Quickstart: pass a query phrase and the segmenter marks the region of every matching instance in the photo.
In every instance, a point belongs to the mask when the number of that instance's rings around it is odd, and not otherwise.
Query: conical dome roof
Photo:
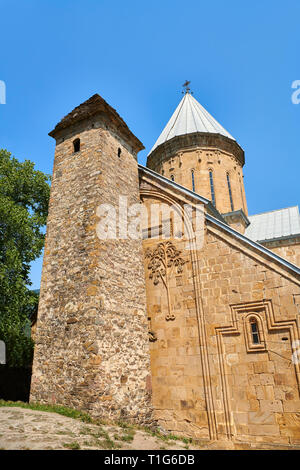
[[[172,116],[149,153],[149,155],[160,145],[177,136],[194,133],[196,132],[220,134],[235,141],[235,140],[202,106],[191,94],[187,92],[180,102]]]

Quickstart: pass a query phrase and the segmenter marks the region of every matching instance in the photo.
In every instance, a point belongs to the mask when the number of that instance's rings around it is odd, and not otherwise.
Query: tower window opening
[[[174,175],[172,173],[171,178],[172,179],[170,180],[175,181]]]
[[[231,186],[229,173],[226,174],[228,188],[230,201],[231,209],[233,211],[234,211],[234,207],[233,202]]]
[[[192,191],[195,192],[195,183],[194,170],[191,170],[192,182]]]
[[[257,320],[253,318],[250,321],[250,326],[251,330],[252,340],[253,344],[260,344],[259,332],[258,327]]]
[[[245,205],[244,194],[243,196],[242,182],[241,177],[239,178],[240,184],[241,198],[244,212],[246,212]]]
[[[78,138],[73,141],[73,145],[74,153],[79,152],[80,150],[80,139]]]
[[[216,206],[215,195],[214,184],[213,177],[213,173],[211,169],[209,172],[210,187],[211,191],[211,197],[213,205]]]
[[[121,155],[121,148],[118,148],[118,156],[120,159]]]

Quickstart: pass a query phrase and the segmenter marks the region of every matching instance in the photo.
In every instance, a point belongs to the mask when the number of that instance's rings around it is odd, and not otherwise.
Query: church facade
[[[171,118],[149,154],[146,167],[137,164],[137,154],[143,147],[118,114],[98,95],[93,96],[62,119],[50,134],[56,141],[56,145],[38,315],[31,392],[31,400],[66,405],[112,420],[124,419],[146,425],[157,425],[175,434],[202,440],[300,445],[300,330],[300,219],[298,206],[249,217],[243,181],[244,152],[236,141],[198,102],[187,90]],[[129,206],[142,208],[149,215],[157,207],[155,220],[145,217],[140,237],[128,237],[111,227],[114,237],[99,237],[100,206],[120,208],[120,197]],[[162,208],[171,208],[166,221],[166,212]],[[191,209],[186,218],[186,207]],[[178,220],[183,222],[178,230]]]

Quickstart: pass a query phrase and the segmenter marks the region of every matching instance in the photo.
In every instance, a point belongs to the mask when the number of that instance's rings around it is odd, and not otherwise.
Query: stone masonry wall
[[[229,235],[208,222],[205,246],[199,262],[209,361],[209,372],[211,380],[213,399],[213,409],[218,438],[231,438],[242,441],[283,443],[295,445],[300,443],[299,348],[300,290],[299,277],[291,275],[271,260],[251,252],[247,246],[234,241]],[[259,344],[253,344],[250,323],[256,318],[259,334]]]
[[[157,160],[155,171],[162,174],[168,178],[174,177],[174,181],[187,188],[193,191],[192,176],[192,169],[194,174],[194,180],[195,192],[212,201],[209,173],[212,169],[215,194],[216,207],[220,213],[232,212],[227,179],[227,172],[229,175],[234,210],[242,209],[247,216],[247,207],[244,190],[242,166],[232,154],[216,147],[199,147],[182,150],[167,159]]]
[[[300,360],[299,322],[300,318],[300,279],[277,262],[261,252],[242,242],[207,220],[203,247],[193,253],[185,248],[185,240],[144,239],[146,285],[149,328],[151,332],[151,370],[155,416],[161,426],[171,432],[200,439],[230,440],[237,443],[250,442],[254,445],[267,442],[294,446],[300,444],[300,388],[299,364]],[[148,205],[159,202],[177,200],[170,190],[158,191],[146,181],[141,183],[143,201]],[[179,260],[183,262],[179,273],[170,261],[167,278],[158,261],[169,243]],[[251,322],[256,319],[259,335],[259,344],[255,344],[251,332]],[[168,301],[166,281],[170,296]]]
[[[288,260],[297,266],[300,266],[300,237],[286,241],[282,241],[272,242],[264,244],[267,248],[274,252],[278,255]]]
[[[145,267],[149,329],[155,336],[152,340],[150,349],[153,398],[153,406],[155,410],[155,416],[162,428],[178,435],[209,439],[209,433],[202,365],[200,354],[199,333],[195,301],[194,275],[190,251],[185,249],[186,240],[176,240],[172,236],[170,240],[144,239]],[[158,249],[168,252],[166,274],[161,278],[158,273],[164,268],[156,256]],[[148,198],[143,200],[148,208],[159,201],[154,198]],[[175,260],[172,264],[172,257],[176,252]],[[170,296],[169,302],[167,288]]]
[[[152,420],[151,397],[151,386],[142,245],[140,240],[100,240],[96,233],[97,217],[96,210],[100,203],[109,203],[118,206],[120,195],[128,195],[128,204],[139,203],[137,162],[129,144],[125,143],[115,129],[111,129],[105,117],[98,116],[63,131],[57,140],[46,239],[37,327],[31,391],[31,400],[46,403],[56,403],[87,411],[94,415],[116,420],[122,418],[141,423],[148,423]],[[74,153],[72,141],[79,136],[81,140],[80,152]]]

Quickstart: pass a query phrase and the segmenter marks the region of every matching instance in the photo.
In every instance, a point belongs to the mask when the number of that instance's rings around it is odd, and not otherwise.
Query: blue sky
[[[147,2],[130,0],[0,0],[1,29],[0,80],[5,81],[7,89],[7,103],[0,106],[0,148],[6,148],[21,160],[28,158],[36,163],[36,168],[52,174],[54,142],[47,134],[62,117],[93,94],[98,93],[116,109],[146,148],[139,156],[139,162],[144,164],[147,154],[182,97],[181,86],[186,79],[190,80],[194,96],[237,140],[245,151],[246,163],[244,170],[247,201],[250,214],[299,204],[299,144],[300,106],[292,103],[292,82],[300,79],[299,38],[300,0],[255,0],[244,2],[237,0],[191,1],[164,0]],[[33,288],[39,288],[41,265],[40,259],[32,267]]]

